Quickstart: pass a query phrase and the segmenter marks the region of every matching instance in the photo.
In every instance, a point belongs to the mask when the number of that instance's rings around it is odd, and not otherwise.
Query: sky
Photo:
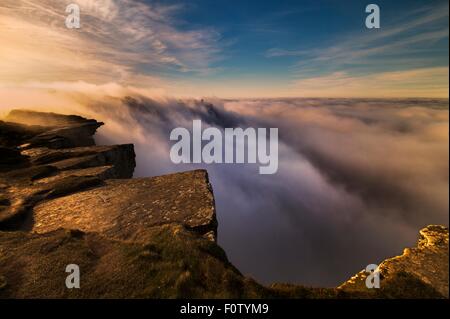
[[[50,103],[49,91],[94,90],[120,91],[124,89],[154,94],[185,97],[255,98],[268,97],[433,97],[448,97],[448,1],[375,1],[380,8],[381,29],[367,29],[365,25],[367,1],[354,0],[340,1],[311,0],[281,1],[207,1],[68,0],[2,0],[0,4],[0,90],[4,103],[15,104],[27,101],[25,95],[34,100],[39,96],[41,100]],[[81,11],[81,29],[67,29],[65,7],[71,3],[79,4]]]

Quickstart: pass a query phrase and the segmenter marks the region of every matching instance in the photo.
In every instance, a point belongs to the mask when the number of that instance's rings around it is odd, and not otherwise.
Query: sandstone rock
[[[26,155],[33,164],[38,165],[51,165],[55,167],[60,171],[74,170],[106,166],[110,166],[114,172],[111,172],[111,177],[118,178],[131,178],[136,164],[135,161],[134,147],[130,143],[125,145],[103,146],[77,147],[73,148],[53,150],[43,147],[28,149],[21,152]]]
[[[3,147],[0,146],[0,172],[10,170],[11,167],[15,168],[22,167],[26,165],[28,161],[27,157],[22,155],[19,150],[15,148],[11,148]]]
[[[77,192],[71,195],[44,202],[36,206],[33,213],[34,224],[32,228],[34,232],[44,233],[61,228],[76,228],[88,232],[98,232],[106,234],[108,237],[138,241],[145,237],[148,229],[155,226],[175,223],[180,224],[203,235],[210,233],[212,239],[216,239],[217,223],[213,195],[206,171],[201,170],[150,178],[123,180],[107,180],[104,185],[84,191]]]
[[[32,211],[35,205],[42,201],[66,195],[99,185],[103,180],[111,178],[128,178],[132,177],[135,165],[135,157],[133,145],[98,146],[84,146],[94,144],[92,136],[102,123],[77,116],[70,116],[19,110],[10,112],[6,119],[16,122],[0,122],[0,186],[0,197],[6,205],[0,205],[0,229],[27,229],[31,226]]]
[[[53,113],[41,112],[26,110],[16,109],[18,110],[12,110],[5,118],[6,121],[16,123],[20,123],[28,125],[34,125],[46,127],[63,127],[71,125],[76,125],[90,123],[99,123],[95,120],[91,119],[89,120],[77,115],[65,115]]]
[[[26,147],[32,147],[45,146],[49,148],[62,148],[82,146],[90,146],[95,145],[93,137],[96,131],[103,123],[94,120],[72,115],[62,115],[51,113],[47,113],[23,110],[12,110],[4,120],[10,122],[41,127],[45,127],[41,131],[37,130],[37,134],[30,138]]]
[[[340,286],[339,289],[346,291],[364,291],[376,294],[380,297],[391,298],[420,298],[424,297],[449,298],[449,248],[448,243],[449,237],[448,228],[441,226],[431,225],[419,231],[420,235],[417,247],[405,249],[402,255],[388,259],[379,264],[379,269],[381,276],[380,289],[366,289],[365,282],[368,273],[362,271]]]
[[[12,123],[0,121],[0,146],[9,147],[16,147],[24,143],[29,140],[35,136],[44,132],[48,129],[44,128],[46,127],[25,125],[16,123]]]

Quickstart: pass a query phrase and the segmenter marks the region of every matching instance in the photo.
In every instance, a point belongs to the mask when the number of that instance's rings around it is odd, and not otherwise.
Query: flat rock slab
[[[109,180],[102,186],[63,197],[41,203],[34,208],[32,232],[45,233],[61,228],[72,229],[79,229],[86,232],[99,232],[113,238],[120,239],[138,241],[146,235],[148,229],[152,227],[166,224],[177,223],[208,237],[214,241],[216,237],[217,225],[213,193],[208,178],[207,172],[203,170],[193,171],[151,178],[145,178],[126,180]]]

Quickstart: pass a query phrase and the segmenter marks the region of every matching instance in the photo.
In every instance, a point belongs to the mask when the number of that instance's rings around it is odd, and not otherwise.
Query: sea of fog
[[[430,224],[449,224],[449,119],[448,100],[427,100],[405,99],[387,100],[341,99],[290,99],[204,100],[151,99],[140,96],[89,101],[83,113],[106,123],[97,136],[97,142],[102,144],[123,143],[134,143],[137,156],[136,178],[201,168],[208,169],[215,196],[219,225],[219,243],[225,250],[231,262],[244,273],[264,283],[285,282],[317,286],[336,286],[370,264],[376,264],[388,257],[401,254],[404,247],[415,245],[419,229]],[[256,164],[172,164],[169,155],[173,142],[169,140],[171,130],[176,127],[191,128],[193,119],[201,119],[203,125],[224,128],[230,127],[279,128],[279,170],[275,175],[260,175]]]

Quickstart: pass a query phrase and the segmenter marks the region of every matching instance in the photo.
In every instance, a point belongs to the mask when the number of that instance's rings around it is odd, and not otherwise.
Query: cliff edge
[[[367,289],[364,284],[366,274],[361,272],[338,288],[311,288],[298,285],[278,284],[266,287],[243,275],[229,262],[225,253],[217,244],[217,223],[213,192],[206,171],[199,170],[149,178],[132,179],[136,163],[133,145],[96,146],[92,136],[103,123],[77,116],[14,110],[0,124],[0,298],[408,298],[413,297],[448,298],[448,229],[441,226],[430,226],[422,230],[418,247],[405,250],[402,256],[389,259],[380,264],[382,278],[381,289]],[[81,289],[67,289],[65,283],[67,274],[64,269],[71,264],[79,265],[81,272]]]
[[[409,298],[424,297],[449,298],[449,237],[448,228],[436,225],[431,225],[419,231],[419,238],[417,246],[413,248],[406,248],[402,255],[387,259],[378,265],[378,269],[380,276],[380,289],[373,289],[373,293],[386,298]],[[339,289],[349,292],[356,291],[364,291],[368,272],[362,271],[341,285]]]

